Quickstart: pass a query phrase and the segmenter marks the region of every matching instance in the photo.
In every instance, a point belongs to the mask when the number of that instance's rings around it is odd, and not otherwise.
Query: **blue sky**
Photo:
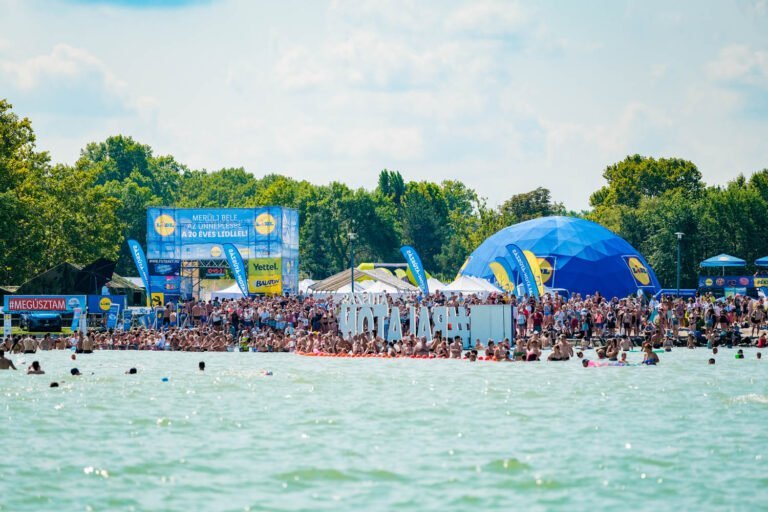
[[[514,194],[544,185],[570,209],[586,208],[589,194],[603,184],[603,168],[631,153],[688,158],[698,165],[708,183],[721,184],[738,175],[768,167],[768,0],[716,1],[460,1],[358,0],[259,2],[244,0],[0,0],[0,94],[12,101],[17,112],[32,119],[40,148],[50,151],[54,161],[73,162],[85,144],[118,133],[130,135],[196,169],[242,166],[257,175],[275,172],[318,183],[336,180],[373,189],[380,168],[398,169],[410,180],[461,179],[495,205]]]

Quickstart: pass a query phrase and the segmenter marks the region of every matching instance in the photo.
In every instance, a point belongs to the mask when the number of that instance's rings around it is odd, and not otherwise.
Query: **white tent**
[[[431,277],[427,279],[428,285],[428,286],[430,293],[442,290],[446,288],[446,285],[437,279],[432,277]]]
[[[494,292],[500,292],[500,290],[484,279],[483,279],[462,275],[456,278],[452,283],[443,288],[443,291],[449,291],[471,293]]]
[[[366,281],[355,281],[355,293],[365,292],[366,290],[375,283],[371,279]],[[351,293],[351,285],[347,284],[342,286],[336,290],[336,293]]]
[[[384,283],[380,281],[375,281],[374,283],[365,289],[365,293],[399,293],[399,291],[394,287]]]
[[[212,291],[210,294],[212,298],[227,299],[233,299],[242,298],[244,295],[237,284],[235,283],[227,288],[217,291]]]
[[[502,290],[491,283],[487,280],[482,278],[469,276],[470,278],[477,282],[481,286],[483,287],[485,291],[491,292],[502,293]]]
[[[307,293],[310,286],[316,283],[314,282],[317,282],[311,279],[304,279],[299,282],[298,286],[301,293]]]

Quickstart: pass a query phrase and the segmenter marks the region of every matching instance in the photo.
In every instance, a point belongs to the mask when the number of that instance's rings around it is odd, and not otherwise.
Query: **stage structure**
[[[222,244],[231,243],[237,248],[246,264],[249,294],[284,294],[298,292],[299,228],[298,212],[294,209],[275,206],[254,208],[204,209],[184,209],[167,207],[151,208],[147,210],[147,255],[153,304],[163,304],[178,298],[200,297],[200,279],[228,267]]]

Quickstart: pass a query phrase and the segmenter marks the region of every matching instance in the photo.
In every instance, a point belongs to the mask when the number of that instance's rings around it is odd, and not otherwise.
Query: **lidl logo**
[[[552,263],[546,258],[538,258],[538,261],[543,284],[548,283],[552,278],[554,271]]]
[[[649,272],[644,265],[640,262],[638,258],[634,257],[629,257],[627,263],[633,276],[640,284],[645,285],[650,284],[650,276]]]
[[[212,257],[217,258],[221,256],[222,255],[222,251],[220,247],[218,246],[214,246],[213,248],[212,246],[210,253]]]
[[[168,236],[173,234],[176,228],[176,223],[172,216],[164,214],[157,217],[154,223],[154,227],[156,232],[161,236]]]
[[[254,222],[254,225],[256,232],[262,235],[267,235],[273,232],[276,226],[276,222],[274,217],[270,214],[265,212],[257,216]]]
[[[111,308],[112,303],[111,299],[107,297],[102,297],[99,302],[99,306],[102,311],[107,311]]]

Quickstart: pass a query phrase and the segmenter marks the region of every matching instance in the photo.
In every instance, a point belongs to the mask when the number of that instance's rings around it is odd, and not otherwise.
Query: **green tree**
[[[657,160],[653,158],[645,157],[635,154],[626,158],[622,161],[611,165],[606,168],[603,175],[607,182],[606,186],[593,193],[590,199],[590,204],[594,207],[618,205],[636,207],[642,198],[658,197],[670,190],[680,190],[689,198],[694,198],[703,191],[704,185],[701,179],[701,174],[692,162],[676,158],[662,158]]]

